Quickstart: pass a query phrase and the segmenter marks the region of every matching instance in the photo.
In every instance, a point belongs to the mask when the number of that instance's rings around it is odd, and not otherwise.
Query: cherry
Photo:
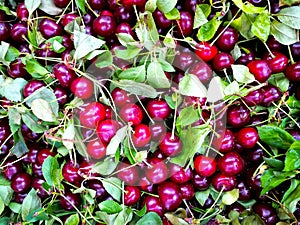
[[[295,44],[290,45],[291,53],[294,59],[295,60],[299,60],[300,58],[300,43],[299,41],[297,42],[293,43]]]
[[[237,42],[239,37],[238,31],[231,27],[227,27],[227,28],[222,27],[219,31],[218,33],[222,33],[217,40],[216,43],[217,46],[220,50],[228,52],[232,50]]]
[[[163,121],[157,121],[154,123],[150,123],[149,128],[150,128],[151,136],[151,140],[154,141],[160,141],[163,136],[164,138],[165,132],[166,134],[167,129]]]
[[[267,40],[266,43],[270,50],[280,52],[282,50],[283,46],[283,45],[274,38],[274,36],[270,35]],[[291,47],[293,46],[292,44]]]
[[[181,19],[177,20],[177,27],[175,27],[175,31],[176,35],[180,37],[184,36],[188,36],[192,33],[193,29],[193,16],[187,11],[180,11],[180,18]]]
[[[195,52],[197,56],[206,62],[208,62],[210,61],[217,55],[218,51],[217,47],[215,45],[211,45],[207,42],[199,42],[201,43],[197,43],[195,47],[196,47]]]
[[[213,63],[212,61],[213,68],[217,71],[221,71],[225,69],[229,69],[234,62],[234,59],[231,54],[224,52],[219,52],[213,59]]]
[[[243,158],[236,152],[232,151],[225,154],[225,155],[218,159],[217,165],[218,165],[219,170],[225,175],[235,175],[239,174],[243,171],[244,167],[244,162]]]
[[[175,164],[171,164],[169,168],[170,168],[170,176],[171,181],[177,184],[180,184],[185,183],[192,179],[193,175],[193,173],[190,167],[186,168],[184,168],[180,166]]]
[[[222,153],[224,153],[232,151],[235,145],[235,137],[232,131],[231,130],[226,128],[227,129],[225,129],[218,133],[219,137],[215,138],[214,139],[213,145],[215,149],[216,149]]]
[[[116,133],[119,128],[119,124],[117,121],[109,119],[108,119],[101,121],[97,126],[97,134],[101,141],[108,143],[111,139]]]
[[[272,103],[277,101],[281,99],[282,95],[282,94],[279,88],[270,84],[269,84],[266,86],[262,87],[262,88],[264,92],[264,98],[261,104],[262,106],[266,106],[266,107],[271,105]]]
[[[288,64],[288,58],[283,54],[279,52],[272,51],[272,56],[268,53],[263,56],[263,59],[267,61],[268,64],[272,71],[272,73],[279,73],[284,71]]]
[[[255,174],[256,168],[251,168],[247,171],[246,172],[246,177],[245,175],[247,185],[249,186],[252,191],[257,192],[253,194],[261,195],[260,194],[260,193],[262,189],[261,182],[261,178],[262,174],[260,173]]]
[[[217,191],[221,191],[223,188],[223,191],[228,191],[233,190],[236,186],[237,183],[235,177],[233,176],[227,175],[221,174],[223,173],[218,173],[212,177],[212,185]]]
[[[106,144],[99,140],[92,140],[94,141],[90,141],[87,145],[87,153],[94,159],[101,159],[105,157],[106,155]]]
[[[11,38],[15,41],[19,43],[23,43],[26,42],[25,38],[27,38],[28,34],[28,28],[26,23],[22,22],[19,22],[15,24],[11,27],[10,34]]]
[[[169,156],[173,156],[177,155],[181,152],[182,148],[182,143],[180,139],[177,135],[172,135],[172,133],[171,132],[167,132],[161,140],[160,144],[159,145],[159,149],[161,150],[164,155]]]
[[[61,20],[61,23],[63,26],[64,27],[78,17],[79,16],[73,13],[66,13],[68,14],[64,14]]]
[[[21,58],[18,58],[11,62],[7,70],[8,74],[13,78],[20,78],[29,79],[30,77],[29,73],[27,72],[25,68],[26,68],[24,64],[22,63]]]
[[[119,88],[115,88],[112,92],[111,95],[113,99],[113,101],[116,107],[121,107],[125,105],[127,103],[134,103],[135,99],[133,95],[131,95],[127,92],[126,91]]]
[[[163,160],[158,158],[152,158],[147,160],[150,166],[146,168],[145,173],[146,177],[151,183],[155,184],[160,183],[164,181],[168,178],[169,174],[168,168]]]
[[[87,184],[88,188],[92,189],[96,191],[96,198],[100,200],[103,200],[108,197],[108,193],[107,192],[103,186],[102,182],[98,180],[90,180],[86,182],[88,183]]]
[[[70,2],[70,0],[54,0],[54,4],[58,7],[63,8],[67,6]]]
[[[146,2],[146,0],[121,0],[122,5],[126,6],[124,7],[130,8],[134,5],[139,6],[137,7],[143,8],[145,6]]]
[[[16,203],[22,204],[24,200],[28,194],[29,193],[15,193],[14,196],[14,198],[13,198]]]
[[[37,50],[35,52],[36,56],[41,57],[39,58],[43,58],[43,60],[39,60],[42,64],[46,64],[48,57],[57,57],[58,55],[57,53],[51,50],[50,51],[50,46],[44,42],[42,42],[39,46]]]
[[[23,95],[25,98],[31,95],[36,91],[41,88],[45,86],[44,82],[42,81],[36,80],[32,80],[30,81],[24,86],[23,91]]]
[[[166,18],[164,14],[164,13],[157,9],[153,12],[153,16],[156,24],[158,28],[161,28],[163,30],[169,29],[172,25],[172,21]]]
[[[44,38],[48,39],[52,37],[58,36],[62,36],[63,32],[63,30],[60,24],[58,24],[53,20],[46,18],[42,20],[39,25],[39,29],[41,33]]]
[[[182,201],[181,194],[180,196],[180,191],[179,187],[175,183],[169,182],[164,182],[160,184],[159,183],[158,189],[157,191],[163,207],[166,211],[172,211],[178,208]]]
[[[42,198],[45,198],[49,196],[49,193],[44,189],[42,185],[43,185],[44,182],[45,184],[45,180],[41,178],[34,178],[32,183],[32,187],[36,190],[37,190],[37,194]]]
[[[252,91],[245,96],[244,99],[244,100],[248,107],[255,106],[261,104],[264,98],[264,93],[263,89],[258,89],[253,91]]]
[[[88,2],[92,9],[100,10],[106,8],[107,6],[107,1],[103,0],[89,0]]]
[[[52,149],[47,148],[43,148],[45,149],[40,150],[37,155],[37,160],[40,165],[42,165],[46,158],[50,157],[48,156],[53,156],[53,158],[56,154],[56,152],[52,151],[50,150]]]
[[[35,163],[37,159],[37,155],[40,150],[40,149],[38,145],[34,143],[35,144],[31,144],[27,146],[29,150],[27,154],[27,155],[26,159],[28,163]]]
[[[249,69],[250,73],[252,73],[257,81],[261,82],[262,83],[268,80],[269,77],[271,76],[272,72],[271,68],[269,66],[267,61],[262,59],[256,59],[258,60],[251,61],[247,66]]]
[[[153,99],[149,101],[146,106],[146,109],[150,117],[155,120],[164,120],[169,117],[169,116],[171,113],[171,109],[167,103],[164,99]]]
[[[122,120],[123,119],[126,123],[130,123],[134,126],[135,126],[141,123],[143,119],[144,115],[144,114],[140,106],[137,105],[132,103],[127,103],[121,108],[119,114]]]
[[[74,80],[71,85],[71,90],[74,94],[76,96],[83,99],[87,99],[91,97],[93,95],[94,91],[94,86],[93,82],[88,79],[84,77],[79,77]]]
[[[61,86],[66,88],[70,88],[72,83],[76,78],[77,76],[74,71],[65,64],[63,63],[57,63],[53,68],[53,73],[58,80]]]
[[[173,65],[181,70],[186,71],[194,62],[195,58],[192,53],[188,52],[182,52],[177,55],[176,55],[174,60]],[[177,81],[176,83],[178,83]],[[173,80],[174,82],[174,79]]]
[[[192,183],[195,188],[201,191],[204,190],[208,189],[210,185],[210,183],[211,183],[209,178],[205,176],[199,175],[199,174],[195,172],[192,180]]]
[[[82,179],[78,172],[79,168],[79,166],[70,161],[69,161],[65,163],[62,169],[62,173],[64,180],[72,184],[78,185],[76,186],[80,185],[80,183]]]
[[[243,201],[250,200],[251,196],[251,191],[247,184],[242,180],[239,180],[237,183],[237,187],[239,190],[239,200]]]
[[[252,207],[252,209],[256,214],[260,216],[263,221],[264,221],[266,225],[275,225],[279,220],[275,211],[270,205],[262,203],[256,202]]]
[[[11,188],[15,191],[13,192],[20,193],[24,193],[28,191],[31,187],[32,180],[31,176],[27,173],[23,172],[24,173],[19,173],[14,175],[11,180]]]
[[[217,164],[215,158],[205,156],[201,155],[198,155],[194,160],[194,168],[199,175],[206,177],[208,177],[212,175],[216,172],[217,168]]]
[[[256,58],[255,57],[254,53],[251,49],[247,48],[242,48],[241,51],[241,55],[236,61],[238,64],[247,65],[252,61]]]
[[[8,180],[11,180],[14,175],[17,174],[21,173],[22,169],[22,164],[19,162],[17,162],[13,163],[13,160],[10,160],[5,164],[6,166],[3,172],[3,176]]]
[[[126,22],[133,25],[135,22],[135,18],[133,10],[133,8],[127,8],[123,6],[119,6],[114,9],[114,14],[113,14],[116,19],[116,20],[118,24],[122,22]]]
[[[246,211],[246,208],[237,202],[234,203],[228,207],[226,207],[226,212],[229,213],[232,211],[235,211],[239,213],[240,215],[245,209]]]
[[[141,196],[141,194],[140,189],[136,186],[126,186],[124,189],[124,204],[128,206],[130,206],[136,204],[139,200]]]
[[[240,145],[245,148],[253,148],[256,144],[259,138],[258,133],[256,129],[251,127],[245,127],[238,131],[238,133],[236,135],[237,140]]]
[[[82,202],[80,194],[73,194],[72,192],[68,191],[66,191],[63,196],[60,196],[60,201],[59,201],[62,208],[69,211],[75,209],[74,207],[78,208]]]
[[[138,148],[144,147],[145,146],[150,142],[151,138],[151,133],[150,129],[147,125],[143,124],[138,124],[134,129],[132,137],[132,141],[134,146]]]
[[[146,208],[147,212],[154,212],[158,214],[159,216],[163,216],[164,212],[164,211],[161,200],[159,198],[152,196],[148,195],[144,198],[142,206],[146,205]]]
[[[118,25],[116,28],[115,33],[117,34],[121,33],[125,33],[131,35],[133,38],[134,36],[134,32],[133,32],[130,24],[125,22],[123,22],[119,24]]]
[[[0,145],[2,145],[9,137],[11,133],[8,121],[7,119],[0,119]]]
[[[238,128],[246,125],[250,120],[250,112],[248,108],[244,105],[239,103],[235,104],[234,104],[228,107],[227,114],[227,123],[234,128]]]
[[[190,200],[194,198],[195,193],[194,186],[190,183],[183,183],[185,184],[180,184],[179,186],[180,192],[180,196],[181,194],[182,199],[186,200]]]
[[[118,171],[117,174],[118,178],[119,178],[123,181],[128,185],[135,185],[138,183],[139,179],[139,170],[137,166],[132,166],[131,164],[127,163],[120,163],[117,168],[116,171]]]
[[[265,156],[265,152],[262,148],[257,145],[255,146],[253,147],[255,148],[247,149],[245,153],[245,156],[248,162],[249,160],[250,162],[259,164],[259,163],[263,162],[263,157]]]
[[[59,85],[57,85],[53,90],[54,93],[60,106],[62,106],[66,104],[68,102],[69,98],[68,94],[68,90]]]
[[[106,110],[104,105],[98,102],[90,102],[92,103],[88,103],[84,110],[80,113],[79,118],[81,125],[87,128],[96,128],[98,124],[106,118]]]
[[[93,29],[96,34],[101,36],[104,37],[108,37],[113,35],[114,34],[115,34],[116,27],[116,23],[114,17],[109,15],[106,15],[102,13],[102,14],[93,21]]]
[[[7,22],[1,22],[0,20],[0,41],[6,41],[10,36],[10,28]]]
[[[211,68],[208,64],[203,61],[200,61],[194,64],[194,65],[190,67],[189,72],[191,74],[192,74],[196,75],[203,84],[208,84],[212,78],[213,76],[213,72]]]
[[[290,81],[299,82],[300,80],[300,62],[297,62],[293,64],[287,66],[285,71],[285,75]]]
[[[186,10],[190,11],[195,12],[196,8],[197,3],[198,4],[201,4],[202,3],[201,0],[187,0],[183,2],[185,3],[184,4],[183,9]]]
[[[145,177],[142,177],[138,183],[138,185],[142,191],[149,192],[149,193],[153,193],[155,190],[156,186],[152,183],[144,176]]]
[[[32,166],[32,172],[34,176],[35,174],[35,177],[41,177],[42,179],[43,175],[42,170],[42,165],[37,162],[35,163],[33,163]]]
[[[16,10],[17,16],[19,20],[23,21],[27,21],[28,17],[29,17],[29,13],[25,5],[25,3],[19,3]]]

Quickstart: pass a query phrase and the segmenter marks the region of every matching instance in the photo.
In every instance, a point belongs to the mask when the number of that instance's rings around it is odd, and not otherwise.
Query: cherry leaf
[[[70,216],[66,219],[65,224],[66,225],[78,225],[80,221],[79,215],[78,214],[74,214]]]
[[[120,144],[125,138],[127,134],[127,131],[128,127],[126,126],[124,126],[117,131],[115,135],[111,140],[107,146],[106,151],[106,155],[115,155],[116,152]]]
[[[46,127],[38,123],[38,118],[30,112],[29,111],[24,114],[22,114],[22,121],[28,126],[30,130],[36,133],[42,133],[47,130]]]
[[[258,14],[264,12],[265,8],[266,7],[257,7],[252,4],[248,2],[245,3],[241,0],[233,0],[234,4],[244,12],[248,14],[256,14],[256,13]]]
[[[233,95],[239,93],[239,85],[237,81],[235,81],[231,82],[229,85],[228,84],[224,90],[224,94],[227,96]]]
[[[262,13],[260,13],[256,18],[254,22],[251,27],[251,32],[262,41],[265,42],[268,38],[270,34],[271,21],[270,20],[270,14],[266,12]]]
[[[300,6],[293,6],[291,7],[283,8],[276,14],[279,21],[283,23],[292,28],[296,29],[300,29]]]
[[[157,0],[157,3],[156,3],[159,10],[163,12],[163,13],[167,13],[171,11],[173,9],[174,9],[177,3],[177,0]]]
[[[42,207],[41,199],[39,197],[36,190],[32,188],[31,190],[25,198],[22,204],[21,215],[22,213],[22,218],[25,222],[26,220],[26,218],[29,214],[31,212]]]
[[[0,87],[0,95],[1,95],[12,101],[16,101],[17,102],[22,100],[23,98],[22,91],[27,82],[26,80],[22,78],[18,78],[14,79],[10,78],[2,79],[5,77],[1,76],[0,77],[0,82],[1,80]]]
[[[207,90],[206,88],[199,79],[198,77],[192,74],[186,74],[181,80],[179,83],[179,91],[182,95],[196,97],[206,97],[207,95]]]
[[[39,7],[42,2],[41,0],[25,0],[24,2],[27,9],[29,13],[29,16],[32,15],[33,12]]]
[[[83,14],[86,14],[85,4],[85,0],[75,0],[77,6]]]
[[[154,12],[157,7],[156,2],[157,4],[157,0],[148,0],[145,5],[145,10],[150,12]]]
[[[0,216],[2,214],[5,208],[4,202],[0,196]]]
[[[137,221],[136,225],[144,225],[148,224],[155,225],[162,225],[162,221],[160,217],[157,213],[153,212],[148,212],[148,213],[144,215],[141,219]]]
[[[102,182],[105,189],[115,200],[119,201],[121,200],[122,190],[122,181],[119,179],[115,177],[111,177],[109,178],[103,179]]]
[[[296,30],[287,25],[286,25],[275,20],[273,22],[272,20],[270,31],[271,35],[273,35],[275,39],[279,42],[284,45],[290,45],[298,41],[297,34]]]
[[[196,5],[195,17],[194,18],[193,29],[199,28],[201,26],[208,22],[206,12],[209,11],[210,11],[211,7],[207,4],[198,4],[200,5]]]
[[[59,8],[55,5],[53,0],[41,0],[41,5],[39,6],[39,10],[40,9],[46,13],[53,16],[56,15],[57,15],[61,14],[63,10],[60,8]],[[34,1],[36,0],[32,0]]]
[[[20,128],[21,124],[21,115],[16,108],[10,107],[8,110],[9,125],[12,133],[14,133]]]
[[[198,31],[197,38],[198,36],[199,41],[208,41],[213,38],[215,34],[222,22],[216,18],[218,17],[216,16],[210,20],[206,23],[202,25]]]
[[[178,9],[177,8],[173,8],[170,12],[166,13],[165,12],[165,17],[170,20],[176,20],[180,19],[180,13]]]
[[[223,90],[223,85],[220,77],[216,76],[212,78],[209,84],[209,86],[207,92],[207,101],[210,102],[215,102],[220,100],[223,99],[224,95]]]
[[[168,88],[170,87],[170,83],[165,74],[161,65],[158,61],[153,61],[148,65],[147,72],[147,80],[150,85],[155,88]]]
[[[144,82],[146,78],[146,69],[144,63],[143,65],[135,67],[132,67],[127,69],[123,71],[119,74],[118,75],[119,79],[133,80],[137,82]]]
[[[295,4],[300,3],[300,1],[298,0],[279,0],[279,6],[283,6],[287,5],[290,6]]]
[[[222,203],[226,205],[231,205],[238,200],[239,196],[239,189],[234,189],[232,190],[227,192],[226,191],[222,197]]]
[[[113,200],[107,200],[100,202],[98,205],[100,210],[109,214],[119,213],[123,209],[121,205]]]
[[[106,157],[104,161],[98,162],[92,167],[91,172],[94,173],[98,173],[104,176],[110,175],[116,168],[118,164],[118,163],[114,161],[113,162],[111,157]]]
[[[46,122],[53,122],[57,121],[56,117],[50,105],[46,100],[42,99],[36,99],[31,102],[31,108],[34,115],[38,118]]]
[[[73,121],[71,120],[67,126],[67,127],[64,131],[63,135],[62,136],[62,142],[65,147],[70,150],[73,149],[74,145],[74,141],[71,140],[74,140],[75,136],[75,129]]]
[[[247,83],[245,84],[252,83],[254,80],[255,82],[255,78],[254,75],[249,72],[249,68],[247,66],[243,65],[234,64],[232,65],[231,66],[234,79],[240,83]]]

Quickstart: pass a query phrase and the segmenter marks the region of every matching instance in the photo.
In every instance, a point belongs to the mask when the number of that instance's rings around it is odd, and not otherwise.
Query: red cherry
[[[95,159],[102,159],[106,154],[106,144],[99,140],[92,140],[94,141],[90,141],[87,145],[87,152],[89,155],[90,156]]]
[[[167,211],[172,211],[178,208],[182,201],[181,194],[180,196],[180,191],[179,187],[175,183],[169,182],[162,182],[158,187],[158,192],[159,198],[161,201],[163,208]]]
[[[62,169],[62,174],[65,180],[70,183],[77,185],[80,185],[80,183],[82,179],[78,172],[79,170],[79,166],[70,161],[65,163]]]
[[[120,125],[119,124],[117,121],[109,119],[107,119],[100,122],[97,127],[97,134],[101,141],[106,142],[104,143],[109,143],[112,138],[116,133],[119,128]]]
[[[244,168],[244,161],[242,157],[237,153],[233,151],[225,154],[225,155],[218,159],[218,167],[221,172],[226,175],[236,175],[242,172]]]
[[[207,177],[211,176],[212,175],[216,172],[217,168],[217,164],[215,158],[208,157],[206,156],[200,155],[196,157],[194,161],[194,167],[197,173],[202,176]]]
[[[145,174],[147,178],[151,183],[155,184],[160,183],[164,181],[168,178],[169,172],[165,162],[161,159],[157,158],[152,158],[148,160],[148,162],[150,165],[150,166],[146,168]]]
[[[144,114],[140,106],[136,105],[137,104],[127,103],[129,104],[125,104],[120,110],[119,114],[122,119],[127,123],[132,123],[133,126],[135,126],[141,123],[143,119],[144,115]]]
[[[197,43],[195,47],[197,47],[196,48],[195,52],[197,56],[206,62],[210,61],[211,60],[217,55],[218,51],[217,47],[215,45],[211,45],[207,42],[199,42],[201,43]]]
[[[134,186],[126,186],[124,189],[125,194],[124,195],[124,204],[128,206],[134,205],[135,204],[139,201],[141,196],[141,192],[139,188],[140,187]]]
[[[68,191],[64,193],[64,196],[61,196],[60,199],[60,204],[63,209],[70,211],[75,209],[74,207],[78,208],[82,202],[80,194],[73,194],[72,192]]]
[[[24,173],[19,173],[14,175],[11,180],[11,188],[15,191],[13,192],[20,193],[24,193],[26,192],[31,188],[32,178],[28,173],[22,172]]]
[[[151,138],[151,134],[150,129],[147,125],[141,124],[140,124],[135,127],[133,132],[134,132],[132,136],[132,141],[135,147],[140,148],[145,146],[150,142]]]
[[[74,94],[76,96],[83,99],[87,99],[91,97],[93,95],[94,91],[94,86],[93,82],[88,79],[84,77],[79,77],[81,78],[77,78],[72,82],[71,86],[71,90]]]
[[[119,164],[116,170],[118,171],[117,176],[128,185],[136,185],[138,182],[140,178],[139,174],[139,170],[137,166],[132,166],[132,165],[128,163],[123,163],[123,162]]]
[[[66,64],[62,63],[57,63],[53,68],[53,73],[58,80],[61,86],[66,88],[70,88],[70,87],[72,83],[77,77],[77,76],[73,70],[69,68]]]
[[[91,102],[85,107],[84,111],[80,113],[79,118],[81,125],[87,128],[93,128],[97,127],[98,124],[106,118],[106,110],[104,105],[98,102]]]
[[[163,216],[164,212],[164,210],[162,206],[162,204],[159,198],[153,196],[147,195],[143,201],[143,206],[146,205],[146,208],[147,212],[154,212],[158,214],[159,216]]]
[[[172,138],[172,133],[168,131],[162,139],[159,145],[159,149],[161,150],[164,155],[169,156],[173,156],[177,155],[181,152],[182,148],[182,143],[180,139],[177,135],[174,135]]]
[[[272,71],[268,64],[266,60],[265,60],[259,59],[261,60],[255,60],[249,63],[247,66],[249,69],[250,73],[252,73],[257,81],[261,82],[265,82],[271,76],[272,72]]]
[[[245,127],[238,131],[238,133],[236,135],[237,140],[240,145],[245,148],[253,148],[256,144],[259,139],[258,133],[256,129],[251,127]]]
[[[111,94],[113,99],[113,101],[116,107],[121,107],[125,105],[127,103],[134,103],[135,99],[133,95],[131,95],[127,92],[126,91],[119,88],[115,88],[112,92]]]
[[[146,109],[151,118],[155,120],[164,120],[170,115],[171,111],[171,109],[167,103],[164,99],[153,99],[149,101],[146,106]]]
[[[225,191],[228,191],[233,190],[236,186],[236,180],[234,176],[227,175],[221,174],[223,173],[219,173],[215,175],[214,175],[212,179],[212,184],[214,188],[218,191],[221,191],[223,187],[224,192]]]

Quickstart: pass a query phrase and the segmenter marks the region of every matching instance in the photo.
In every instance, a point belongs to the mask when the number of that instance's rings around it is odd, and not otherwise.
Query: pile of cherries
[[[36,133],[22,122],[20,131],[29,151],[18,158],[10,152],[15,142],[8,117],[0,118],[0,143],[1,175],[10,182],[10,186],[14,192],[11,201],[21,204],[33,186],[45,205],[52,201],[59,204],[61,208],[67,211],[84,211],[87,206],[80,193],[73,192],[80,187],[95,190],[95,208],[102,201],[114,199],[105,188],[101,180],[106,178],[92,169],[94,165],[108,158],[114,163],[115,158],[107,155],[107,148],[122,128],[126,128],[126,135],[121,144],[122,151],[127,151],[126,155],[121,154],[120,161],[113,174],[125,183],[120,204],[139,210],[146,206],[146,212],[155,212],[160,216],[164,225],[172,224],[165,215],[183,207],[186,212],[186,223],[196,224],[197,219],[219,206],[214,193],[222,193],[238,189],[238,201],[228,206],[216,209],[226,218],[232,209],[241,214],[245,211],[258,215],[266,225],[276,224],[280,220],[270,198],[266,195],[260,196],[262,190],[260,178],[262,174],[259,169],[267,153],[260,141],[256,127],[268,123],[269,113],[268,108],[279,101],[286,95],[293,95],[300,101],[300,48],[300,41],[291,45],[290,50],[270,36],[266,43],[268,49],[258,40],[245,41],[238,31],[230,26],[221,25],[216,34],[217,38],[212,45],[208,42],[198,42],[194,47],[180,41],[182,37],[190,37],[197,41],[196,31],[193,27],[196,5],[204,2],[196,0],[178,1],[176,7],[180,13],[180,20],[170,20],[157,8],[152,14],[159,33],[163,38],[172,27],[177,46],[182,45],[174,60],[176,72],[165,73],[173,88],[159,90],[162,94],[153,99],[135,95],[111,84],[106,78],[113,71],[111,67],[102,69],[93,66],[96,59],[83,61],[92,72],[93,78],[81,76],[75,68],[73,57],[74,44],[72,35],[63,29],[76,18],[81,18],[86,34],[103,39],[107,48],[113,52],[121,47],[116,34],[125,33],[137,39],[134,29],[137,22],[136,14],[145,10],[146,0],[87,0],[87,13],[83,14],[71,0],[54,0],[55,6],[62,9],[62,13],[54,19],[38,8],[33,14],[36,18],[30,17],[23,1],[17,1],[16,15],[8,15],[0,9],[0,40],[19,50],[21,54],[7,65],[2,65],[2,74],[13,79],[22,78],[28,81],[22,92],[24,98],[30,98],[38,89],[48,86],[56,96],[61,114],[77,121],[82,141],[86,147],[86,155],[76,151],[75,155],[61,153],[51,140],[52,132]],[[185,71],[198,77],[203,84],[207,86],[215,74],[226,80],[233,64],[241,64],[247,66],[257,82],[249,84],[249,88],[261,83],[265,84],[251,91],[245,96],[240,96],[229,104],[222,102],[213,108],[205,98],[182,96],[182,100],[174,109],[168,100],[177,93],[178,84],[185,75]],[[183,167],[171,162],[172,158],[179,155],[184,147],[184,143],[174,125],[174,118],[178,117],[183,109],[192,106],[201,110],[201,118],[189,126],[196,127],[210,121],[214,124],[215,129],[211,137],[211,146],[201,154],[197,152],[189,164]],[[42,169],[43,162],[50,156],[56,157],[61,166],[61,173],[63,178],[61,190],[56,190],[46,185]],[[30,55],[51,71],[51,78],[58,80],[50,85],[44,79],[35,79],[27,70],[22,57]],[[288,93],[282,93],[280,88],[268,83],[268,79],[276,73],[283,73],[290,82]],[[37,24],[36,28],[44,40],[37,47],[30,44],[28,35],[33,23]],[[63,52],[55,52],[46,41],[57,36],[62,36]],[[114,57],[115,66],[124,71],[132,66],[127,61]],[[1,102],[2,111],[6,112],[17,103],[2,97]],[[104,96],[97,95],[99,86],[94,84],[97,80],[108,91],[104,92],[110,104],[100,101]],[[196,197],[197,192],[202,193],[208,189],[212,190],[202,205]],[[70,102],[75,98],[82,99],[82,106],[70,109]],[[236,60],[231,52],[238,43],[241,50],[241,55]],[[280,199],[286,190],[281,187],[271,191]],[[272,13],[280,12],[278,2],[270,1]],[[295,128],[289,130],[296,140],[300,140],[300,131]],[[267,6],[267,1],[259,0],[249,2],[257,6]],[[219,224],[218,219],[213,216],[205,224]],[[300,221],[300,208],[298,204],[294,217]],[[213,7],[209,19],[220,9]],[[246,208],[244,203],[256,201],[250,208]],[[137,153],[141,154],[142,160],[134,159]],[[12,222],[19,222],[16,217],[12,217]],[[60,220],[64,221],[68,216],[63,215]],[[6,206],[7,211],[6,216],[12,213]],[[212,115],[217,115],[216,119],[212,121]],[[257,108],[265,109],[256,113]],[[53,192],[57,194],[53,201]]]

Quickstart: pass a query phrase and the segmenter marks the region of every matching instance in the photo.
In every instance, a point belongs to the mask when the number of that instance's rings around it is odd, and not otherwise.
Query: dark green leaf
[[[17,102],[22,100],[23,98],[22,91],[27,82],[25,79],[21,78],[11,79],[13,78],[6,78],[3,83],[0,83],[0,95],[1,95],[12,101],[16,101]]]
[[[49,71],[38,62],[34,59],[32,58],[30,59],[26,59],[25,63],[27,72],[36,78],[40,78],[40,79],[44,77],[48,74],[49,74]]]
[[[143,209],[139,209],[141,210],[135,212],[135,214],[139,216],[140,217],[144,216],[146,214],[147,210],[147,206],[145,205],[141,208]]]
[[[267,164],[268,165],[271,167],[272,167],[276,170],[282,170],[284,166],[284,163],[282,161],[275,158],[268,158],[264,157],[264,160]]]
[[[119,179],[115,177],[111,177],[109,178],[103,179],[102,182],[105,189],[115,200],[119,201],[121,200],[122,190],[122,181]]]
[[[178,9],[177,8],[173,8],[170,12],[166,13],[165,12],[165,17],[170,20],[175,20],[180,19],[180,13]]]
[[[79,215],[78,214],[74,214],[70,216],[69,216],[65,222],[64,224],[67,225],[78,225],[80,221]]]
[[[201,26],[197,34],[199,41],[207,41],[211,40],[214,36],[215,34],[222,22],[219,20],[218,20],[216,16],[214,18],[210,20],[206,23]]]
[[[127,60],[132,59],[138,55],[140,53],[141,49],[135,46],[128,46],[128,48],[123,50],[117,49],[115,49],[115,53],[117,57],[123,59]]]
[[[27,11],[28,9],[29,15],[29,16],[32,15],[33,12],[40,6],[41,2],[41,0],[26,0],[24,1]]]
[[[265,7],[257,7],[248,2],[245,3],[241,0],[233,0],[234,4],[244,12],[248,14],[263,13],[265,9]]]
[[[287,91],[289,87],[290,82],[289,81],[284,74],[285,73],[280,73],[276,74],[272,74],[272,76],[268,79],[268,83],[269,83],[279,88],[283,93]]]
[[[170,87],[170,83],[165,74],[160,63],[157,61],[153,61],[148,65],[147,72],[147,80],[150,85],[155,88],[168,88]]]
[[[100,174],[104,176],[110,175],[116,168],[118,164],[118,162],[112,162],[110,158],[106,158],[105,160],[101,162],[97,162],[92,168],[92,172],[95,172]]]
[[[10,10],[9,7],[2,5],[0,5],[0,10],[4,11],[6,14],[7,15],[13,15]]]
[[[251,32],[262,41],[265,42],[268,38],[270,34],[271,21],[270,20],[270,14],[266,12],[258,14],[258,15],[255,20],[251,27]]]
[[[299,170],[300,168],[300,141],[295,141],[290,147],[286,154],[285,163],[284,171],[288,171]]]
[[[146,214],[135,224],[138,225],[162,225],[162,221],[158,214],[153,212],[150,212]]]
[[[14,133],[20,128],[21,122],[21,116],[17,109],[15,108],[10,107],[8,110],[9,125],[10,127],[11,132]]]
[[[200,97],[205,97],[207,96],[207,92],[206,88],[199,79],[198,77],[192,74],[187,74],[180,80],[179,85],[179,92],[183,95],[187,96]]]
[[[17,131],[19,132],[14,134],[14,145],[12,149],[11,148],[11,153],[18,157],[18,158],[25,154],[25,153],[29,151],[22,135],[22,133],[20,129]]]
[[[119,74],[118,75],[119,79],[133,80],[137,82],[144,82],[146,78],[146,69],[144,63],[143,65],[135,67],[132,67],[127,69],[123,71]]]
[[[294,43],[298,41],[297,37],[297,33],[296,30],[286,25],[275,20],[271,22],[271,29],[270,31],[271,33],[277,41],[284,45],[289,45]]]
[[[46,13],[50,15],[57,15],[61,14],[63,10],[60,8],[56,7],[56,4],[55,6],[54,1],[45,0],[41,0],[41,5],[39,6],[39,10],[40,9]]]
[[[85,3],[85,1],[83,0],[75,0],[77,6],[83,14],[86,14]]]
[[[35,27],[31,28],[33,29],[28,29],[28,38],[30,43],[34,48],[38,47],[37,36],[37,28]]]
[[[11,219],[8,217],[3,217],[1,218],[0,219],[0,225],[8,225],[10,223]]]
[[[108,200],[100,202],[98,206],[99,206],[100,210],[109,214],[112,214],[121,212],[123,208],[120,204],[112,200]]]
[[[49,219],[48,215],[44,212],[44,209],[40,208],[37,209],[32,211],[27,215],[26,220],[27,221],[31,223],[38,221],[45,221]]]
[[[276,14],[278,19],[283,23],[292,28],[296,29],[300,29],[300,13],[299,15],[300,10],[300,6],[290,6],[292,7],[283,8]]]
[[[11,62],[15,60],[20,54],[19,50],[12,46],[11,45],[8,49],[7,53],[6,51],[5,59],[6,61]]]
[[[263,125],[265,126],[257,127],[260,139],[267,144],[273,147],[279,148],[282,149],[288,149],[295,140],[292,135],[291,135],[286,131],[278,127],[270,125]]]
[[[59,172],[59,164],[56,158],[51,156],[50,156],[46,158],[42,165],[42,170],[43,176],[48,185],[53,186],[58,186],[60,183],[60,176],[57,176]]]
[[[195,17],[194,18],[193,29],[199,28],[201,26],[208,22],[207,17],[207,12],[210,12],[211,10],[211,6],[207,4],[200,4],[196,5]]]
[[[95,67],[101,68],[108,67],[106,66],[111,66],[113,62],[113,57],[111,52],[110,51],[106,51],[104,52],[99,55],[98,54],[97,60],[95,65],[97,66]]]
[[[28,216],[31,211],[32,213],[32,211],[42,207],[41,200],[37,194],[37,191],[35,189],[31,189],[31,190],[25,198],[22,204],[22,207],[21,212],[23,220],[27,221],[26,220],[27,215]]]
[[[197,201],[198,201],[201,206],[204,206],[205,203],[208,198],[210,193],[210,189],[207,189],[203,191],[198,191],[195,193],[195,197]]]
[[[279,0],[279,4],[283,6],[286,5],[291,6],[295,4],[299,3],[299,0]]]
[[[300,200],[300,185],[298,185],[296,189],[285,199],[284,204],[287,207],[288,211],[292,213],[295,212],[296,208],[297,205]]]
[[[30,130],[36,133],[42,133],[47,130],[47,128],[39,123],[37,117],[32,114],[32,113],[28,111],[24,114],[22,114],[22,118],[23,122],[27,125]]]
[[[177,0],[157,0],[157,3],[156,3],[159,10],[163,12],[163,13],[167,13],[171,11],[173,9],[174,9],[177,3]]]

